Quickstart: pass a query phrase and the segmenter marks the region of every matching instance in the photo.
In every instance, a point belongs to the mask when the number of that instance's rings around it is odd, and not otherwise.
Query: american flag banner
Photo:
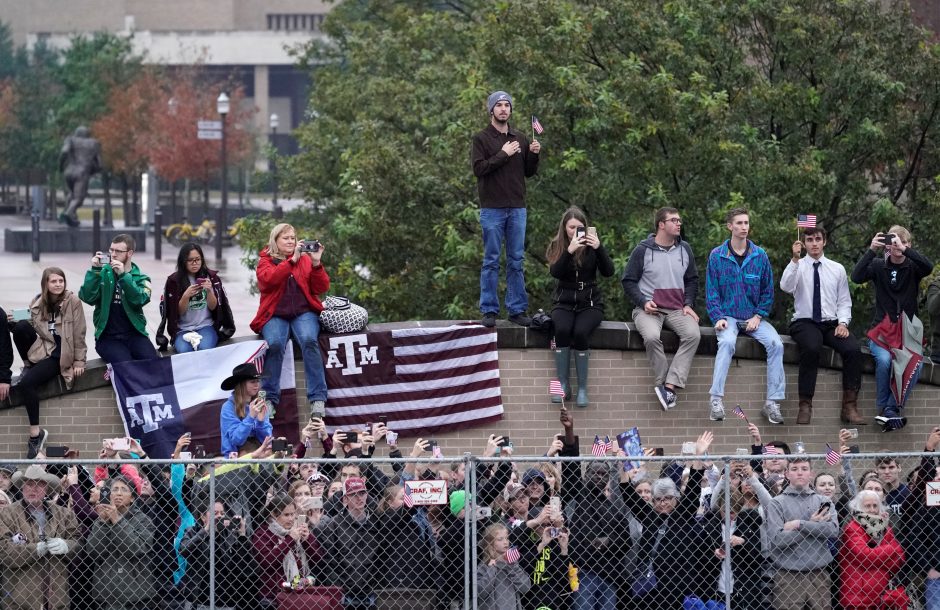
[[[549,388],[549,395],[556,395],[564,397],[565,393],[561,383],[558,379],[554,379],[550,381]]]
[[[835,465],[841,462],[842,458],[841,454],[834,450],[827,442],[826,447],[826,463],[831,466],[831,465]]]
[[[520,560],[520,552],[516,546],[512,546],[505,552],[505,556],[506,562],[510,564],[515,563]]]
[[[815,228],[816,226],[817,219],[816,215],[810,214],[799,214],[797,217],[797,228]]]
[[[609,452],[613,450],[614,446],[614,444],[610,438],[609,436],[605,436],[605,452]]]
[[[746,422],[748,422],[747,416],[740,405],[738,405],[733,409],[732,413],[736,416],[742,419]]]
[[[784,455],[783,451],[779,448],[773,445],[765,445],[763,448],[763,455]]]
[[[539,120],[535,115],[532,115],[531,118],[532,129],[536,134],[540,135],[543,133],[544,129]]]
[[[366,424],[384,415],[388,418],[388,427],[403,436],[422,436],[440,430],[450,430],[482,425],[500,420],[503,415],[496,331],[476,324],[442,327],[415,328],[337,335],[321,335],[319,339],[324,361],[328,390],[325,422],[330,433],[337,429],[365,429]]]
[[[404,489],[403,502],[406,507],[410,508],[414,506],[414,500],[413,500],[411,487],[408,485],[404,485]]]
[[[608,448],[608,444],[600,440],[599,436],[595,435],[595,438],[592,447],[591,452],[593,456],[597,457],[601,457],[606,455]]]

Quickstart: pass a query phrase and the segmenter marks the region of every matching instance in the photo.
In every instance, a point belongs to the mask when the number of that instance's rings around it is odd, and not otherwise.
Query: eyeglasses
[[[203,259],[201,258],[194,258],[192,259],[187,259],[186,262],[189,263],[201,263]]]
[[[109,248],[108,252],[111,254],[121,254],[126,253],[130,250],[117,250],[113,248]]]
[[[663,497],[653,498],[653,502],[656,503],[663,504],[675,501],[676,498],[672,496],[665,496],[667,497]]]
[[[666,222],[671,222],[675,224],[679,225],[683,223],[683,220],[680,218],[669,218],[664,221]]]

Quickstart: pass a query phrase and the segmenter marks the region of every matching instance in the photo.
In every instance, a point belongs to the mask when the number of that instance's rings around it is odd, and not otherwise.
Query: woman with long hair
[[[220,414],[221,447],[222,455],[227,457],[234,453],[243,453],[248,449],[255,450],[257,446],[246,448],[250,439],[254,439],[260,447],[273,433],[273,427],[269,421],[270,414],[264,398],[260,397],[261,377],[253,363],[243,363],[235,367],[231,376],[222,381],[221,390],[233,392],[222,406]]]
[[[181,353],[210,349],[216,346],[220,340],[230,338],[235,330],[234,323],[224,288],[217,272],[208,268],[202,248],[196,243],[187,243],[181,246],[177,259],[176,271],[167,278],[161,305],[162,320],[155,339],[163,351],[169,343],[163,333],[164,322],[176,352]],[[200,337],[196,340],[190,333],[195,333]]]
[[[551,275],[557,280],[556,288],[553,294],[552,317],[556,347],[555,356],[557,376],[564,390],[566,399],[570,397],[569,375],[570,355],[572,347],[576,353],[575,363],[578,380],[578,389],[576,403],[577,407],[587,407],[589,403],[587,389],[590,336],[603,319],[604,308],[603,295],[597,283],[598,273],[608,278],[614,274],[613,262],[599,240],[595,228],[588,225],[588,221],[583,211],[576,207],[570,207],[562,216],[557,233],[548,246],[546,253]],[[552,402],[562,402],[562,396],[552,395]]]
[[[294,227],[286,223],[279,223],[272,228],[267,245],[261,250],[257,267],[257,282],[261,297],[258,311],[250,326],[253,331],[262,335],[270,347],[265,357],[263,386],[267,399],[275,409],[280,399],[280,379],[284,351],[288,338],[292,336],[301,349],[306,380],[307,396],[311,417],[322,418],[325,414],[325,403],[327,396],[325,373],[318,343],[319,329],[319,314],[324,309],[319,296],[329,291],[330,279],[321,262],[325,247],[318,241],[298,240]]]
[[[26,408],[29,421],[29,436],[27,458],[32,459],[42,450],[48,435],[45,429],[40,428],[38,388],[61,374],[67,389],[71,389],[76,378],[80,377],[85,371],[87,350],[85,341],[86,323],[81,302],[76,294],[67,290],[65,272],[58,267],[49,267],[43,270],[41,278],[41,292],[29,306],[28,319],[16,321],[12,328],[13,340],[26,368],[20,380],[13,388],[14,393],[19,396]],[[12,313],[7,320],[13,321]]]
[[[264,607],[272,607],[277,594],[282,588],[282,583],[288,583],[289,588],[298,588],[322,579],[320,572],[322,555],[321,546],[312,532],[305,517],[298,517],[298,512],[293,500],[285,494],[276,494],[268,505],[267,526],[258,528],[253,535],[253,544],[260,571],[261,589],[260,595],[264,603]]]

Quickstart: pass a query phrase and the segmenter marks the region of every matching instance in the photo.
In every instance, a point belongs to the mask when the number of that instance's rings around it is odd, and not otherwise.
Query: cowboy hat
[[[262,375],[258,371],[256,366],[251,363],[244,363],[236,366],[233,370],[232,375],[224,380],[221,385],[221,390],[228,391],[233,390],[239,383],[244,381],[261,379]]]
[[[13,485],[18,486],[25,480],[34,480],[43,481],[47,483],[51,489],[58,489],[60,482],[59,478],[47,472],[40,466],[34,464],[29,466],[23,471],[21,470],[14,473],[11,478]]]

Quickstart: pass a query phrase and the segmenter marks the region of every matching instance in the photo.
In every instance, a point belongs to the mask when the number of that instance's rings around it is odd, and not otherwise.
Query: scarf
[[[293,583],[301,578],[310,575],[307,556],[301,541],[295,541],[291,548],[284,556],[282,564],[285,581],[289,583]],[[289,531],[273,520],[268,524],[268,529],[277,536],[281,538],[287,537]]]
[[[876,544],[880,544],[885,534],[888,524],[888,517],[881,515],[873,515],[858,511],[853,512],[853,518],[857,523],[863,527],[868,535]]]

